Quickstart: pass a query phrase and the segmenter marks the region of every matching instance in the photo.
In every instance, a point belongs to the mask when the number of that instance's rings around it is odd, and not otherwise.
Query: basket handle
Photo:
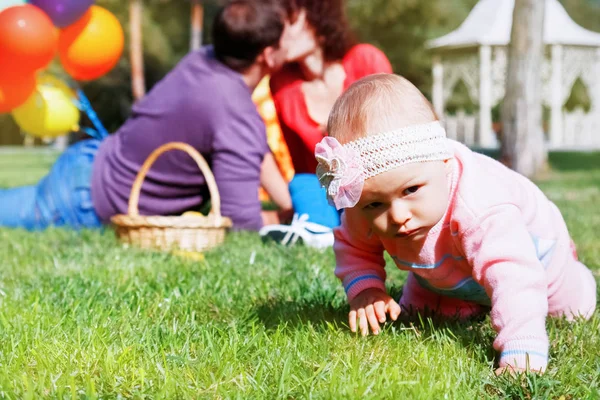
[[[158,157],[164,153],[171,150],[180,150],[185,152],[193,158],[204,175],[209,191],[211,198],[211,210],[209,214],[213,214],[217,218],[221,218],[220,199],[219,191],[213,175],[204,157],[195,149],[191,146],[182,142],[171,142],[163,145],[154,150],[145,161],[137,175],[132,187],[128,205],[128,214],[131,216],[139,216],[139,211],[138,206],[141,188],[144,180],[149,170]]]

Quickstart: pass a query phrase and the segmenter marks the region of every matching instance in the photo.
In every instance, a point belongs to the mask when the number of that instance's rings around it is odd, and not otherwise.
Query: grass
[[[53,228],[40,234],[0,228],[0,398],[189,398],[294,399],[298,398],[435,399],[513,398],[518,399],[600,399],[600,314],[590,321],[570,324],[558,319],[547,322],[552,344],[550,366],[545,376],[494,377],[493,331],[488,320],[466,324],[419,321],[411,325],[389,324],[379,337],[357,338],[346,327],[347,307],[342,288],[333,275],[333,252],[322,253],[301,247],[286,249],[261,242],[255,233],[231,234],[223,247],[207,253],[203,263],[171,255],[121,248],[111,231],[77,233]],[[551,160],[557,169],[538,183],[562,209],[584,262],[598,275],[600,271],[600,215],[597,211],[600,198],[600,155],[554,154]],[[54,159],[51,153],[32,155],[0,153],[0,187],[36,182]],[[400,292],[405,274],[390,267],[389,289],[396,295]]]

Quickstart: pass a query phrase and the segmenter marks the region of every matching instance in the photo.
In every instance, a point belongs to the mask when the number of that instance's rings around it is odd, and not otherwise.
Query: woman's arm
[[[266,191],[271,199],[278,207],[282,211],[288,211],[292,209],[292,203],[287,183],[281,174],[272,153],[267,153],[264,158],[262,163],[260,179],[261,185]]]

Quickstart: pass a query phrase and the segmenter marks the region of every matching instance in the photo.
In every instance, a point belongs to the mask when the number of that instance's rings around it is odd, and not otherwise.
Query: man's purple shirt
[[[103,142],[94,161],[92,181],[92,199],[97,213],[103,221],[108,222],[111,216],[127,212],[128,201],[134,179],[149,154],[163,144],[174,141],[188,143],[200,152],[210,165],[220,192],[222,214],[231,218],[236,229],[258,230],[262,226],[261,207],[258,197],[261,161],[268,150],[264,124],[251,97],[251,91],[240,75],[215,59],[212,47],[205,47],[188,55],[133,108],[131,116],[121,128]],[[172,150],[159,157],[147,175],[143,185],[139,202],[140,215],[178,215],[188,210],[198,208],[209,196],[204,176],[190,156],[180,150]]]

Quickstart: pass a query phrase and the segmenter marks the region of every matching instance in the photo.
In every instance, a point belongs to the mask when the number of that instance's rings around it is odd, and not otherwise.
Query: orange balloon
[[[57,49],[57,38],[56,31],[49,17],[39,8],[28,4],[8,8],[0,12],[0,75],[4,79],[21,77],[30,75],[39,69],[45,68],[51,61]]]
[[[25,103],[35,90],[36,84],[35,74],[31,74],[30,76],[22,77],[18,79],[8,80],[0,80],[0,113],[8,112],[15,108],[16,108]]]
[[[96,79],[109,72],[117,63],[122,55],[124,44],[124,35],[123,30],[118,20],[114,15],[104,8],[93,5],[82,18],[73,24],[61,30],[59,41],[59,56],[65,70],[76,80],[91,80]]]

